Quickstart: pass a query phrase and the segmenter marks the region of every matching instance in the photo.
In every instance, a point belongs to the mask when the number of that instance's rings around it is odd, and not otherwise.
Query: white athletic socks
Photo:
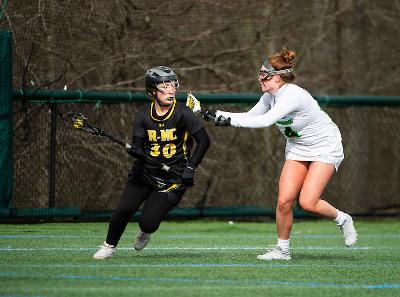
[[[277,244],[282,250],[283,251],[289,251],[289,243],[290,239],[284,240],[278,238],[278,244]]]
[[[338,213],[336,218],[334,219],[338,226],[339,226],[343,225],[346,219],[345,213],[341,212],[343,211],[338,210]]]

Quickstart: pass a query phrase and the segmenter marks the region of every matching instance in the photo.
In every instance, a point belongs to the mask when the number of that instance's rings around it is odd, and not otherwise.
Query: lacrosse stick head
[[[190,91],[187,95],[186,106],[190,108],[194,113],[199,113],[201,111],[201,107],[200,102]]]
[[[68,115],[71,119],[73,123],[73,127],[76,129],[83,129],[85,125],[85,122],[87,119],[88,118],[81,113],[71,112],[69,112]]]
[[[104,136],[104,131],[101,129],[97,127],[91,125],[86,122],[87,118],[84,114],[75,112],[69,112],[68,115],[71,119],[73,123],[73,127],[76,129],[96,135],[100,136]]]

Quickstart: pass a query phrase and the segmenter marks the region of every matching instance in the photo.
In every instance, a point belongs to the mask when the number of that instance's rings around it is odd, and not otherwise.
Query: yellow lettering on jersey
[[[154,157],[158,157],[160,154],[160,145],[156,144],[158,143],[153,143],[152,145],[150,154]]]
[[[157,142],[157,139],[156,130],[147,130],[148,134],[148,137],[149,141],[153,142]]]
[[[163,154],[165,157],[166,158],[171,158],[176,152],[176,145],[172,143],[170,143],[166,144],[163,148]]]
[[[177,136],[173,134],[176,130],[176,128],[172,128],[174,129],[170,129],[160,130],[161,134],[161,141],[166,142],[164,141],[169,141],[176,140],[177,138]]]

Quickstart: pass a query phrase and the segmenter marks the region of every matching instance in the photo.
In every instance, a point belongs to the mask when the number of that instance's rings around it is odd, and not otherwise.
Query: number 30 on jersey
[[[177,139],[177,137],[175,133],[176,132],[176,128],[172,128],[174,129],[163,129],[159,131],[159,135],[156,134],[158,134],[156,130],[147,130],[147,133],[149,142],[153,142],[152,145],[150,154],[154,157],[158,157],[161,152],[165,158],[171,158],[176,152],[176,145],[173,143],[169,143],[169,142]],[[158,141],[164,142],[168,142],[166,143],[161,145]]]

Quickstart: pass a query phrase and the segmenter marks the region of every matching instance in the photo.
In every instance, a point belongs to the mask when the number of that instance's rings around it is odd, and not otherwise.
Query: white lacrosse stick
[[[200,102],[191,92],[188,92],[187,97],[186,106],[187,106],[195,113],[199,113],[201,111],[201,107]]]
[[[216,121],[216,117],[215,114],[207,110],[202,110],[201,108],[200,101],[190,92],[189,92],[187,97],[186,106],[190,108],[194,113],[199,115],[202,118],[207,121]]]

